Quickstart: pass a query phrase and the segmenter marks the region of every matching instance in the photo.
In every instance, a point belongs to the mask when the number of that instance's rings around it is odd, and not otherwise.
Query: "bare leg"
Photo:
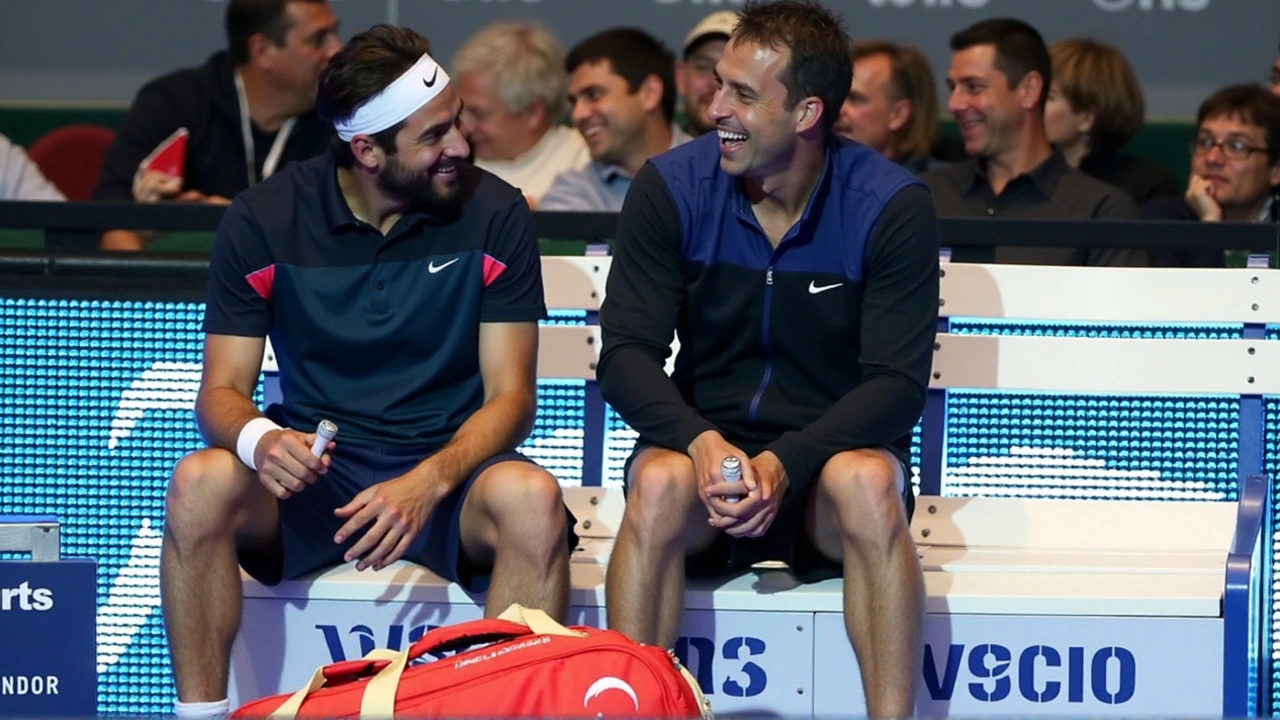
[[[162,607],[178,697],[181,702],[209,702],[226,698],[231,647],[241,620],[242,590],[236,547],[267,549],[274,542],[278,521],[277,502],[259,483],[254,474],[225,449],[207,449],[185,456],[175,468],[166,499],[166,518],[161,555],[161,581]]]
[[[542,468],[527,462],[512,461],[498,463],[486,469],[476,480],[464,501],[461,519],[462,548],[473,562],[494,565],[485,608],[485,617],[494,617],[514,603],[543,610],[556,619],[563,620],[567,611],[569,587],[569,549],[566,542],[565,512],[561,490],[555,478]]]
[[[698,499],[692,460],[684,454],[651,446],[642,451],[632,463],[626,509],[608,567],[605,587],[608,625],[638,642],[669,648],[674,645],[683,612],[685,554],[707,547],[714,539],[716,531],[708,525],[706,509]],[[658,613],[652,612],[656,595]]]
[[[842,561],[844,573],[844,613],[847,632],[858,660],[866,695],[869,718],[901,718],[913,715],[915,680],[922,665],[922,632],[924,600],[923,576],[898,489],[903,473],[899,461],[885,450],[869,449],[839,453],[825,465],[809,502],[806,527],[815,544],[824,555]]]

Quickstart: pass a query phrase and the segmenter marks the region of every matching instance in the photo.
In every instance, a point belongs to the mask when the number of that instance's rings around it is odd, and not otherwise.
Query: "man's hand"
[[[334,542],[340,544],[364,526],[372,524],[360,539],[343,556],[347,563],[359,559],[356,569],[362,571],[369,567],[379,570],[400,558],[421,531],[431,513],[450,488],[443,482],[422,479],[421,475],[403,475],[367,488],[358,494],[346,505],[334,511],[335,515],[348,520],[334,536]]]
[[[718,431],[704,431],[689,445],[688,452],[693,462],[697,481],[699,498],[707,508],[711,526],[723,529],[732,526],[741,515],[738,504],[724,500],[725,495],[735,495],[744,496],[755,488],[756,479],[749,459],[744,452],[727,442]],[[721,474],[721,462],[728,457],[736,457],[740,460],[743,476],[741,482],[725,483]]]
[[[1216,190],[1211,182],[1198,175],[1192,175],[1185,196],[1185,200],[1200,220],[1213,222],[1222,220],[1222,210],[1215,196]]]
[[[755,481],[755,487],[736,504],[730,504],[725,513],[724,524],[712,524],[725,530],[730,536],[757,538],[765,534],[776,517],[789,483],[785,470],[780,460],[771,451],[765,451],[751,459],[744,467],[744,478],[750,468]],[[727,494],[736,483],[723,483],[707,488],[710,493]]]
[[[136,176],[133,185],[133,196],[136,202],[153,203],[176,196],[182,191],[182,178],[152,170]]]
[[[201,203],[226,206],[231,204],[231,200],[225,197],[218,195],[207,195],[197,190],[192,189],[184,191],[177,195],[174,199],[179,202],[196,203]]]
[[[286,499],[313,483],[328,470],[331,450],[336,445],[332,441],[320,459],[313,455],[310,448],[315,439],[315,433],[303,433],[288,429],[270,431],[263,435],[254,451],[254,459],[260,481],[266,489],[279,499]]]

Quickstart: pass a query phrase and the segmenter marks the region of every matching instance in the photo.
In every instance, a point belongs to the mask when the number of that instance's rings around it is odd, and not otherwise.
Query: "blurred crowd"
[[[1123,150],[1145,125],[1143,89],[1121,50],[1089,38],[1070,38],[1047,44],[1035,27],[1014,18],[984,19],[951,35],[949,67],[934,70],[918,48],[885,40],[860,39],[849,50],[853,79],[836,127],[837,135],[864,144],[916,174],[930,187],[940,217],[1271,222],[1280,180],[1280,58],[1270,70],[1271,84],[1224,86],[1203,100],[1196,112],[1188,181],[1184,188],[1163,166]],[[464,106],[461,123],[475,164],[521,189],[533,209],[549,211],[619,211],[635,173],[652,157],[719,128],[717,64],[738,18],[735,11],[717,11],[698,21],[675,51],[643,30],[626,27],[604,29],[565,51],[549,29],[534,22],[496,22],[466,39],[447,66]],[[314,113],[320,71],[341,47],[337,20],[327,0],[229,0],[226,13],[227,47],[199,65],[153,79],[140,90],[105,152],[93,200],[228,203],[232,197],[294,161],[324,153],[334,134]],[[1223,253],[1001,248],[988,261],[1056,264],[1221,266]],[[0,135],[0,199],[62,200],[63,196],[20,148]],[[104,249],[142,249],[149,240],[144,232],[121,230],[103,234]],[[154,159],[179,133],[185,149],[180,170],[158,166]],[[959,135],[939,132],[944,111],[954,122]]]

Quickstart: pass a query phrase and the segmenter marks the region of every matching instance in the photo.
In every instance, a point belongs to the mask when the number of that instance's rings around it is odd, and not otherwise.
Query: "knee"
[[[888,542],[897,534],[906,531],[906,520],[899,483],[904,481],[900,464],[893,458],[881,452],[865,451],[851,451],[837,454],[824,467],[818,479],[818,489],[824,500],[834,508],[842,534],[847,540],[880,543]]]
[[[176,465],[167,490],[165,508],[167,525],[172,528],[187,529],[227,527],[240,499],[245,493],[245,481],[237,470],[238,461],[227,451],[220,449],[205,449],[184,456]]]
[[[510,528],[526,539],[541,537],[553,537],[559,542],[563,543],[565,521],[565,513],[562,491],[557,479],[543,468],[527,463],[512,463],[495,487],[498,491],[494,506],[494,522],[500,528]]]
[[[645,535],[675,536],[684,526],[687,515],[697,500],[697,487],[691,463],[672,462],[661,459],[636,464],[632,469],[628,484],[625,518],[633,530]]]

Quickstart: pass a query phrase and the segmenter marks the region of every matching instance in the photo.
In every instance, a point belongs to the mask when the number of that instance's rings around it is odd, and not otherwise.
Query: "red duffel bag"
[[[237,709],[232,718],[295,718],[484,717],[588,717],[711,718],[710,707],[694,679],[667,650],[635,643],[617,632],[584,627],[565,628],[540,611],[513,605],[497,619],[472,621],[430,631],[403,653],[377,649],[362,659],[321,666],[307,686],[297,692],[260,699]],[[472,649],[426,664],[409,664],[431,652],[465,650]]]

